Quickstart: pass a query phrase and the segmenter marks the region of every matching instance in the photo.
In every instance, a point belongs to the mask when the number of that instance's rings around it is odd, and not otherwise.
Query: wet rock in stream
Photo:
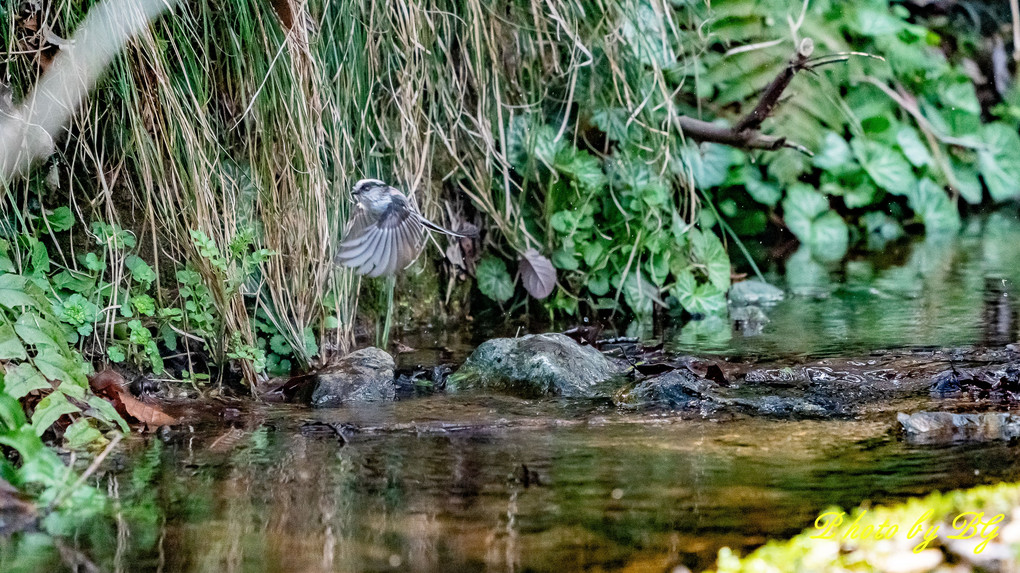
[[[675,411],[694,411],[702,415],[743,414],[747,415],[789,418],[823,418],[840,417],[849,414],[849,408],[842,402],[820,394],[810,394],[805,397],[795,396],[790,393],[762,392],[753,387],[735,388],[723,388],[709,380],[699,378],[688,370],[677,370],[638,382],[633,387],[619,391],[614,398],[618,406],[630,409],[663,409]]]
[[[729,303],[736,306],[743,305],[753,305],[774,303],[783,300],[785,292],[781,289],[764,282],[753,279],[743,281],[734,283],[730,289],[728,295]]]
[[[591,398],[607,394],[601,388],[606,381],[621,373],[621,369],[593,347],[580,345],[568,336],[556,332],[511,338],[498,338],[489,340],[478,347],[459,370],[448,378],[447,391],[454,392],[473,389],[482,389],[527,398],[554,396],[574,398]]]
[[[908,439],[924,443],[939,443],[946,442],[1008,440],[1020,437],[1020,417],[1006,412],[962,413],[921,411],[913,414],[898,413],[897,418],[907,435]]]
[[[352,403],[394,400],[396,393],[394,374],[395,364],[392,356],[379,348],[369,347],[348,354],[335,366],[316,373],[310,394],[309,400],[312,406],[325,408],[338,407]]]

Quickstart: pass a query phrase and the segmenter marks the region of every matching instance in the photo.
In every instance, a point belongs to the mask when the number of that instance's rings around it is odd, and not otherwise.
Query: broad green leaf
[[[21,338],[26,344],[43,345],[54,347],[65,345],[67,341],[62,332],[50,322],[42,318],[34,312],[28,312],[21,315],[15,324],[15,330]]]
[[[983,131],[985,147],[979,150],[978,155],[980,171],[989,190],[990,195],[994,201],[999,202],[1020,197],[1020,136],[1014,128],[1002,123],[993,123],[985,126]]]
[[[132,278],[139,282],[147,285],[152,283],[156,278],[155,272],[145,261],[136,255],[129,255],[125,260],[125,265],[130,270]]]
[[[34,275],[47,275],[50,271],[50,259],[46,245],[39,241],[32,239],[33,242],[31,256],[32,267]]]
[[[556,162],[557,156],[561,154],[567,145],[564,137],[557,137],[558,133],[556,129],[548,125],[543,125],[534,132],[534,146],[532,152],[533,156],[543,163],[549,166],[553,166]]]
[[[107,355],[111,361],[115,363],[119,363],[123,362],[126,358],[125,352],[121,347],[112,345],[107,348]]]
[[[828,200],[823,196],[805,185],[797,185],[788,189],[786,197],[783,201],[784,221],[792,233],[803,242],[809,242],[811,238],[811,227],[812,221],[823,213],[829,210]]]
[[[927,145],[922,141],[916,129],[910,126],[903,126],[897,131],[896,138],[899,146],[910,163],[916,167],[921,167],[929,165],[933,160]]]
[[[894,195],[906,195],[916,182],[912,167],[902,153],[888,146],[856,137],[851,143],[851,147],[855,155],[868,174],[879,187]]]
[[[501,259],[486,255],[479,263],[476,269],[476,280],[480,291],[489,298],[501,303],[505,302],[513,296],[513,282],[506,268],[505,264]]]
[[[683,161],[691,170],[696,186],[700,189],[708,189],[722,185],[727,179],[729,167],[734,163],[735,156],[731,147],[718,144],[707,143],[699,145],[689,144],[681,148],[680,156]],[[681,175],[684,171],[682,169],[678,171],[674,167],[674,171]]]
[[[585,264],[589,267],[595,267],[601,258],[605,251],[603,243],[599,241],[596,241],[585,244],[582,250],[583,257]]]
[[[305,356],[312,357],[319,355],[319,346],[318,346],[314,330],[310,327],[305,327],[302,331],[302,343],[304,348]]]
[[[866,242],[869,249],[874,250],[880,250],[884,248],[888,242],[902,237],[904,233],[901,225],[894,219],[885,213],[880,211],[871,211],[861,217],[861,222],[864,226],[866,235]]]
[[[91,409],[101,414],[93,417],[112,423],[116,423],[125,434],[130,431],[129,426],[116,410],[112,404],[99,396],[91,395],[87,399],[87,403]]]
[[[607,179],[602,169],[602,165],[598,159],[585,151],[578,151],[572,158],[570,162],[564,165],[557,165],[558,169],[575,180],[580,188],[586,192],[593,193],[601,191],[607,183]]]
[[[17,398],[9,394],[9,393],[4,387],[0,393],[0,437],[27,424],[27,420],[25,416],[23,408]]]
[[[14,399],[20,399],[34,390],[51,389],[54,387],[39,373],[39,371],[29,363],[22,363],[12,368],[8,366],[8,370],[4,377],[4,384],[5,392]]]
[[[709,283],[699,284],[690,269],[683,271],[677,275],[675,283],[670,289],[670,294],[675,297],[686,311],[693,315],[711,315],[721,313],[726,307],[725,292]]]
[[[37,436],[41,436],[55,422],[63,415],[75,413],[79,413],[80,409],[69,402],[63,393],[58,390],[49,394],[38,403],[32,416],[32,420],[31,425]]]
[[[588,279],[587,286],[592,295],[599,296],[605,296],[610,290],[610,284],[609,279],[605,272],[600,272],[592,276]]]
[[[74,217],[69,206],[62,206],[49,212],[45,215],[46,221],[52,229],[56,232],[66,231],[72,227],[74,223]]]
[[[812,222],[810,240],[807,242],[815,256],[824,261],[839,260],[847,251],[849,240],[849,230],[845,222],[835,211],[829,210]]]
[[[13,309],[19,307],[37,307],[36,301],[25,291],[28,286],[28,278],[21,275],[13,274],[0,274],[0,305]]]
[[[775,207],[782,197],[782,192],[777,185],[763,180],[760,170],[757,166],[748,162],[743,167],[741,174],[745,188],[749,195],[757,202],[770,207]]]
[[[623,141],[627,140],[629,132],[628,122],[630,115],[626,109],[614,107],[597,108],[592,115],[592,122],[612,140],[618,141]]]
[[[15,331],[13,325],[7,322],[3,322],[0,326],[0,360],[23,360],[27,359],[27,354],[25,349]]]
[[[938,92],[941,101],[945,107],[954,112],[963,112],[976,115],[981,113],[981,107],[977,98],[973,82],[967,78],[961,77],[958,81],[944,82],[940,85]]]
[[[659,290],[641,271],[631,271],[623,282],[621,288],[625,302],[637,316],[648,315],[652,313],[654,309],[654,301],[658,298]]]
[[[100,442],[105,439],[100,431],[93,426],[91,420],[86,417],[81,417],[65,429],[63,436],[65,447],[72,450],[80,450],[95,442]]]
[[[574,252],[563,249],[557,249],[551,256],[551,260],[556,268],[564,270],[576,270],[579,268],[579,264]]]
[[[277,333],[272,336],[269,342],[271,351],[280,356],[290,355],[292,350],[290,344],[288,343],[283,335]]]
[[[829,130],[826,134],[818,153],[811,159],[814,166],[837,175],[849,172],[857,169],[857,165],[849,145],[843,137]]]
[[[983,189],[976,170],[973,165],[965,165],[953,160],[951,166],[956,183],[956,189],[961,197],[968,203],[972,205],[977,205],[981,203],[983,198]]]
[[[693,230],[689,237],[693,256],[700,263],[704,265],[709,282],[722,292],[729,289],[730,283],[731,267],[729,257],[719,238],[712,231],[703,231]]]
[[[576,230],[579,223],[579,216],[574,212],[565,210],[554,213],[550,218],[550,225],[558,232],[564,235],[572,234]]]
[[[933,234],[954,233],[959,230],[961,223],[958,211],[943,188],[928,178],[923,178],[916,189],[908,198],[909,205],[924,223],[926,233]]]
[[[33,362],[42,374],[51,380],[59,380],[83,387],[87,386],[87,375],[83,368],[84,364],[68,358],[56,346],[42,345],[37,345],[38,352]]]

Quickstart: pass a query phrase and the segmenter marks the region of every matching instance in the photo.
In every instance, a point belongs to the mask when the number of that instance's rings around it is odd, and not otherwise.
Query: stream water
[[[923,445],[905,441],[896,430],[895,412],[940,407],[925,389],[869,406],[850,419],[804,420],[738,416],[721,419],[621,411],[607,401],[525,400],[506,397],[436,394],[354,409],[312,410],[291,404],[229,405],[220,419],[201,418],[189,427],[163,436],[130,437],[113,461],[114,468],[96,481],[121,503],[117,515],[74,532],[57,544],[39,534],[21,534],[0,543],[0,570],[45,571],[66,569],[68,551],[81,550],[104,571],[627,571],[669,571],[678,564],[697,570],[713,567],[718,550],[726,545],[743,554],[771,538],[783,538],[808,527],[826,507],[893,502],[930,492],[1020,478],[1015,445],[1006,442]],[[745,332],[729,323],[693,323],[663,330],[668,351],[783,368],[821,361],[842,371],[866,368],[877,360],[906,364],[904,377],[922,381],[947,363],[943,348],[1000,347],[1016,340],[1018,309],[1013,290],[1020,277],[1020,228],[1011,217],[996,214],[971,222],[959,239],[915,242],[880,254],[821,264],[802,251],[765,269],[766,278],[788,291],[785,300],[765,310],[769,320],[760,333]],[[414,340],[420,352],[400,357],[406,363],[465,354],[450,333],[427,333]]]

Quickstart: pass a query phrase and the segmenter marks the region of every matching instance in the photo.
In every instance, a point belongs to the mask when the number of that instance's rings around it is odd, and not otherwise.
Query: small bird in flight
[[[420,254],[423,249],[426,231],[434,231],[455,237],[465,237],[469,236],[448,230],[433,223],[420,214],[415,203],[400,191],[377,179],[364,179],[357,182],[351,192],[356,204],[335,259],[337,263],[353,268],[357,273],[373,277],[392,275],[410,265]]]

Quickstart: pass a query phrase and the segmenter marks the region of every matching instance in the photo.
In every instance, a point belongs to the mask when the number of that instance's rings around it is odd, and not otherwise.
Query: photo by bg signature
[[[985,519],[985,512],[962,512],[953,519],[950,532],[939,531],[943,524],[929,522],[935,510],[928,510],[910,525],[905,534],[907,539],[918,539],[918,544],[913,547],[913,553],[919,553],[944,534],[945,538],[965,540],[977,537],[983,540],[972,550],[979,555],[999,533],[999,525],[1005,518],[1004,514],[996,514]],[[864,510],[849,525],[842,527],[848,517],[845,512],[824,512],[815,520],[814,527],[820,532],[809,537],[812,539],[840,540],[891,539],[899,534],[905,524],[891,523],[887,519],[877,526],[870,524],[862,527],[861,522],[869,512]]]

